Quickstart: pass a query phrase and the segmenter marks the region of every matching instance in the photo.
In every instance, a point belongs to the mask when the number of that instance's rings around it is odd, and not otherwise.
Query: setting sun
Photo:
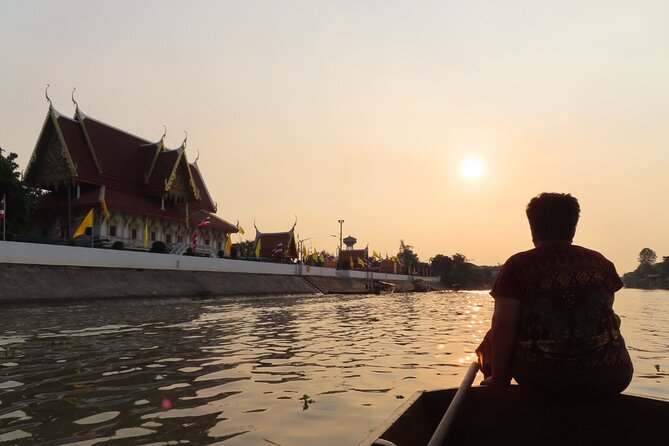
[[[460,164],[459,169],[460,176],[464,179],[468,181],[474,181],[478,180],[485,174],[486,168],[485,162],[479,157],[475,156],[469,156],[463,160]]]

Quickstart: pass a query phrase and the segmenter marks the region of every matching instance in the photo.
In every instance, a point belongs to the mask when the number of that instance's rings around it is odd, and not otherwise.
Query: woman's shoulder
[[[502,270],[513,271],[519,269],[524,270],[530,265],[536,262],[537,256],[537,250],[538,249],[535,248],[525,251],[518,252],[512,255],[504,262],[502,266]]]
[[[578,245],[568,244],[563,244],[559,245],[552,245],[535,248],[529,250],[518,252],[509,257],[504,265],[508,267],[515,267],[530,264],[543,263],[547,262],[552,263],[559,260],[561,264],[572,262],[580,263],[582,262],[600,264],[613,265],[614,264],[598,251]]]
[[[594,260],[598,260],[607,263],[613,263],[607,259],[603,254],[595,250],[587,248],[582,246],[576,245],[571,245],[571,247],[575,253],[577,253],[582,256],[590,258]]]

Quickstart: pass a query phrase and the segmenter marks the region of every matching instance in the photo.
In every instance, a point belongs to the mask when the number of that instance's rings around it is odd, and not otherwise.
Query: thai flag
[[[210,226],[211,222],[210,216],[208,216],[202,220],[197,226],[200,227],[206,227]]]
[[[197,233],[195,232],[193,232],[192,237],[192,250],[195,251],[198,245],[198,240]]]
[[[273,256],[279,254],[283,252],[283,250],[282,243],[280,243],[272,250],[272,254]]]
[[[3,195],[2,199],[0,202],[0,219],[4,219],[6,214],[5,207],[6,198],[4,194]]]

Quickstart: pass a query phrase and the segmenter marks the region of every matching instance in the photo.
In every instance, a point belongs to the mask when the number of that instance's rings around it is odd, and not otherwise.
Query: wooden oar
[[[479,369],[478,363],[474,362],[470,366],[462,382],[444,415],[431,438],[427,446],[441,446],[455,417],[459,407],[467,392],[471,386]]]

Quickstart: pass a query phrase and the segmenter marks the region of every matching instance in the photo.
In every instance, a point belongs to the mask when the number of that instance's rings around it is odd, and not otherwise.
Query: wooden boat
[[[427,282],[424,280],[420,279],[416,279],[412,281],[413,287],[413,291],[416,292],[424,292],[431,291],[432,289],[431,285]]]
[[[534,446],[625,445],[659,446],[669,444],[669,400],[657,399],[631,395],[619,395],[606,400],[570,402],[564,401],[549,401],[523,391],[517,386],[502,387],[473,387],[463,396],[444,441],[438,444],[446,446],[466,445],[471,446],[530,445]],[[418,392],[409,399],[383,424],[369,435],[359,446],[370,446],[374,445],[419,446],[427,445],[458,389]]]
[[[378,280],[375,280],[373,284],[372,289],[375,294],[390,294],[394,292],[396,286],[395,284]]]

